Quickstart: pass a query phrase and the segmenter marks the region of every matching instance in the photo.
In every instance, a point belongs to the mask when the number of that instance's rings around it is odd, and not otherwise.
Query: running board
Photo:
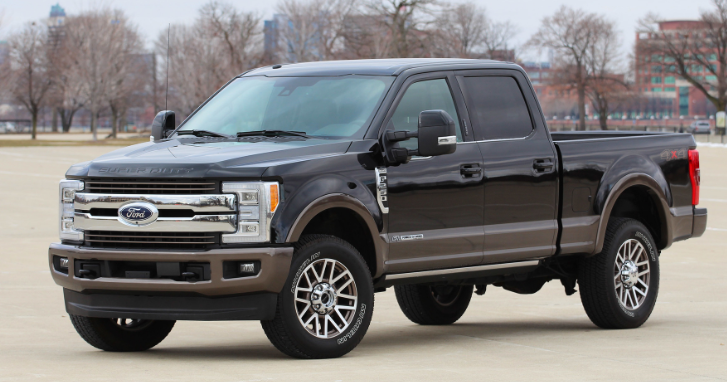
[[[445,269],[432,270],[393,274],[388,274],[377,280],[375,287],[379,288],[384,287],[384,288],[398,284],[412,284],[454,280],[459,279],[478,278],[492,276],[500,276],[531,272],[539,266],[540,260],[529,260],[520,262],[504,263]]]

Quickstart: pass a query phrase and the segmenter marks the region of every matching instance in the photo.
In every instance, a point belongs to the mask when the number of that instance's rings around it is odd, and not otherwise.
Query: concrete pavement
[[[616,331],[599,330],[586,317],[577,294],[567,297],[558,281],[550,282],[537,295],[521,296],[491,286],[484,296],[474,296],[468,311],[458,323],[445,327],[422,327],[409,322],[399,310],[392,290],[377,294],[372,325],[362,343],[352,353],[340,359],[304,361],[287,358],[269,344],[258,322],[178,322],[168,338],[153,350],[140,353],[105,353],[87,345],[75,332],[64,309],[61,288],[52,283],[47,264],[47,245],[57,239],[57,183],[69,166],[110,151],[113,147],[27,147],[19,148],[0,148],[0,381],[423,381],[562,381],[566,380],[691,381],[727,380],[727,165],[727,147],[700,147],[703,188],[701,206],[709,208],[708,230],[702,238],[677,243],[661,255],[661,288],[657,304],[649,321],[641,329]]]

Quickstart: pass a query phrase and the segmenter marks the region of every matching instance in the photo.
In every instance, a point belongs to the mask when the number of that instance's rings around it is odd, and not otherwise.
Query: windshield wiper
[[[307,138],[311,137],[303,132],[296,131],[274,130],[259,130],[256,131],[238,132],[236,137],[257,136],[273,137],[280,136],[297,136]]]
[[[178,136],[179,135],[193,135],[197,137],[212,137],[231,138],[231,136],[224,134],[219,133],[206,130],[181,130],[177,131]]]

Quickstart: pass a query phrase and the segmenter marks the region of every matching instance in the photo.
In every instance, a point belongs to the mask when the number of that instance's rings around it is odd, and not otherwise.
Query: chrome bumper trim
[[[236,212],[236,196],[232,194],[206,195],[155,195],[133,194],[105,194],[83,193],[75,193],[74,209],[87,211],[93,208],[119,208],[126,204],[133,202],[147,202],[154,205],[160,209],[183,209],[192,210],[196,212]]]
[[[237,215],[199,215],[189,218],[159,218],[154,222],[144,226],[130,226],[120,222],[117,217],[103,216],[93,216],[89,213],[79,212],[75,212],[74,217],[74,226],[79,229],[84,230],[115,231],[138,232],[215,232],[232,233],[237,231]]]

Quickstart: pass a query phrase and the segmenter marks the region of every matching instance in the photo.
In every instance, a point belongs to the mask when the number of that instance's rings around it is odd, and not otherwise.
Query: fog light
[[[60,258],[59,261],[59,267],[62,269],[67,269],[68,267],[68,258]]]
[[[255,264],[253,263],[240,263],[239,266],[239,273],[244,274],[254,274],[255,272]]]

